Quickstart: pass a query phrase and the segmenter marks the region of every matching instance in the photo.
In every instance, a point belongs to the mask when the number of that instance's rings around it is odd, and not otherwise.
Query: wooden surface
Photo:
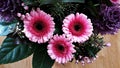
[[[73,62],[74,63],[70,63],[63,65],[55,63],[53,66],[53,68],[120,68],[120,59],[119,61],[120,57],[120,31],[119,33],[113,36],[109,35],[105,36],[105,40],[108,42],[111,42],[112,46],[108,48],[104,48],[101,52],[98,53],[99,56],[97,60],[95,61],[93,62],[95,63],[89,64],[85,64],[87,65],[83,66],[80,64],[76,64]],[[32,68],[32,61],[31,63],[32,59],[32,56],[28,58],[18,62],[10,64],[4,65],[0,65],[0,68]],[[0,39],[0,42],[2,42],[3,38],[2,36]]]

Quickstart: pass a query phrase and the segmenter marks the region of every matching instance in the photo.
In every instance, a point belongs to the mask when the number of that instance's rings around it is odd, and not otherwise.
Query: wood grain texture
[[[63,65],[55,63],[52,68],[119,68],[120,66],[120,59],[119,61],[120,55],[120,31],[118,34],[114,35],[106,35],[105,38],[106,43],[107,42],[111,42],[112,46],[108,48],[104,48],[101,52],[98,53],[99,56],[97,60],[95,61],[93,62],[95,63],[89,64],[85,64],[87,65],[83,66],[80,64],[76,64],[73,62],[74,63],[70,63]],[[31,63],[32,59],[32,56],[28,57],[28,58],[18,62],[10,64],[2,65],[0,65],[0,68],[32,68],[32,61]],[[0,43],[1,43],[4,37],[1,37],[0,39]]]

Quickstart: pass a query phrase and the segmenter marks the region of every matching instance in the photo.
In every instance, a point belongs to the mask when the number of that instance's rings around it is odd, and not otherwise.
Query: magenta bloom
[[[80,42],[78,43],[83,42],[89,39],[90,36],[92,35],[93,27],[90,19],[89,18],[88,20],[86,15],[81,13],[82,14],[76,13],[76,15],[72,14],[69,15],[64,19],[63,24],[63,31],[67,37],[68,38],[73,42]]]
[[[23,18],[24,24],[24,32],[27,38],[28,36],[29,40],[34,41],[32,42],[44,43],[48,41],[53,35],[53,33],[55,29],[54,30],[54,25],[53,18],[48,14],[44,12],[38,8],[36,11],[34,10],[31,11],[29,15],[29,13],[26,13],[24,20]]]
[[[53,59],[55,59],[56,62],[61,63],[67,63],[67,62],[72,60],[73,56],[72,52],[73,53],[76,52],[74,48],[72,47],[74,47],[70,41],[66,38],[65,39],[65,35],[61,35],[61,36],[56,35],[52,38],[54,39],[51,39],[49,44],[48,47],[48,52],[49,56]]]
[[[120,0],[109,0],[113,3],[116,4],[120,4]]]

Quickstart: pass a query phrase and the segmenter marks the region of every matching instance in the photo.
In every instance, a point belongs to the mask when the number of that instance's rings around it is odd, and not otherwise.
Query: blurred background
[[[105,48],[98,53],[98,57],[99,55],[98,59],[91,64],[87,64],[84,66],[83,66],[79,63],[80,64],[75,64],[75,61],[74,61],[71,63],[66,64],[64,65],[56,63],[54,64],[52,68],[119,68],[120,66],[120,59],[119,61],[120,57],[120,30],[119,33],[118,33],[115,35],[108,35],[104,36],[104,40],[107,42],[111,42],[111,45],[113,46],[106,48]],[[12,63],[13,64],[0,65],[0,68],[32,68],[32,56],[31,56],[26,59],[22,60],[18,62]],[[1,44],[5,37],[0,37],[0,44]]]

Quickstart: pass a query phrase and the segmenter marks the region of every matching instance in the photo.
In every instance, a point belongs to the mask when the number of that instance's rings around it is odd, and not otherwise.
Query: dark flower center
[[[35,25],[35,28],[39,31],[43,29],[43,25],[39,22],[38,21]]]
[[[65,50],[63,46],[64,45],[59,44],[58,47],[58,49],[62,52]]]
[[[78,31],[82,28],[81,27],[79,24],[76,24],[74,27],[75,30]]]

